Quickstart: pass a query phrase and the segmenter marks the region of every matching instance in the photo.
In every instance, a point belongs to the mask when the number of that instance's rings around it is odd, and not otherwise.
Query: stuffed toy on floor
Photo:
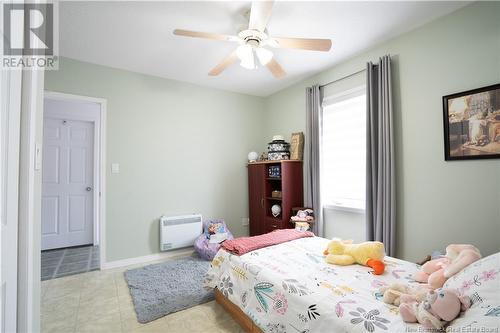
[[[448,278],[454,275],[470,264],[480,259],[481,255],[478,249],[472,245],[468,244],[452,244],[447,246],[446,250],[446,254],[444,257],[431,260],[422,265],[421,270],[411,276],[416,282],[427,283],[434,289],[442,287]]]
[[[420,323],[427,329],[433,329],[442,330],[446,324],[454,319],[463,311],[467,310],[470,306],[470,299],[466,296],[460,295],[456,290],[440,288],[434,291],[429,291],[423,301],[417,301],[412,297],[407,298],[401,295],[401,302],[399,309],[403,321],[410,323]]]
[[[379,242],[365,242],[357,244],[352,244],[352,241],[343,241],[339,239],[334,239],[329,242],[327,249],[324,252],[325,257],[327,263],[339,265],[351,265],[356,263],[362,265],[371,267],[374,271],[374,274],[378,275],[383,274],[385,267],[383,260],[385,256],[385,249],[383,243]]]
[[[212,220],[203,220],[203,233],[195,240],[194,247],[200,256],[202,258],[206,260],[213,260],[216,254],[221,247],[221,242],[226,239],[233,239],[233,235],[229,230],[224,220],[216,219]]]

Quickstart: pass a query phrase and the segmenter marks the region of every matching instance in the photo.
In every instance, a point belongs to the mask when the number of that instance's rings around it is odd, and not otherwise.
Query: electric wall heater
[[[191,215],[176,216],[168,217],[163,215],[160,219],[160,247],[161,251],[169,250],[186,247],[193,246],[196,239],[202,232],[202,214],[193,214]]]

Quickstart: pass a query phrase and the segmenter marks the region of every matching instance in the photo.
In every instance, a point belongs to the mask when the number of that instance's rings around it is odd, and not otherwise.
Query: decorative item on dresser
[[[258,160],[259,156],[257,152],[256,152],[253,151],[248,154],[248,161],[251,162],[256,162]]]
[[[292,213],[292,207],[303,206],[303,184],[302,161],[292,160],[283,160],[279,161],[269,161],[250,163],[248,165],[249,203],[250,235],[253,236],[263,234],[278,229],[291,228],[294,226],[289,223]],[[276,173],[276,168],[279,168],[281,177],[269,177],[269,170],[271,167]],[[280,214],[276,217],[273,216],[272,206],[278,205],[282,208]],[[276,196],[277,191],[281,193],[281,197]]]
[[[268,142],[268,159],[271,160],[286,160],[290,159],[290,154],[289,147],[290,149],[290,144],[285,141],[282,135],[274,135],[273,138],[272,142]]]
[[[272,215],[276,218],[280,216],[282,209],[281,211],[281,206],[278,204],[274,204],[271,208]],[[277,198],[273,197],[271,198],[275,199]]]
[[[296,133],[292,133],[291,143],[290,148],[290,159],[295,160],[302,160],[303,158],[304,142],[304,136],[303,132],[298,132]]]
[[[279,165],[270,165],[268,168],[268,176],[272,178],[280,178],[281,176],[281,166]]]

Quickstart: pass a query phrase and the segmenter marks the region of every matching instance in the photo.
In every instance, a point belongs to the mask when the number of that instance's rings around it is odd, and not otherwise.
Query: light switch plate
[[[120,171],[120,165],[117,163],[112,163],[111,166],[111,172],[116,174],[117,173],[121,172]]]
[[[244,218],[240,219],[242,220],[242,226],[248,226],[249,224],[249,218]]]

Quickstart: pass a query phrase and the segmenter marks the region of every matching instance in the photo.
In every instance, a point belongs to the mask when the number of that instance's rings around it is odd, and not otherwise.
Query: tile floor
[[[99,269],[99,246],[83,246],[61,249],[42,251],[41,256],[41,277],[42,281],[64,276],[87,272]]]
[[[42,282],[41,323],[43,333],[99,332],[108,333],[149,332],[168,333],[173,332],[236,333],[243,332],[237,323],[214,301],[168,315],[147,324],[141,324],[137,322],[135,312],[126,282],[122,274],[127,269],[139,267],[145,265],[134,265],[118,269],[90,272],[48,280]]]

